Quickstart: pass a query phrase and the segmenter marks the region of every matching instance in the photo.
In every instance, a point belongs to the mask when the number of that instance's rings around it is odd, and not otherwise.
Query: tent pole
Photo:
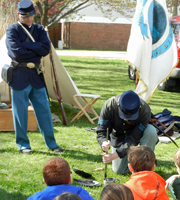
[[[63,122],[64,125],[68,125],[67,117],[66,116],[62,102],[62,97],[60,91],[57,77],[56,73],[55,64],[54,66],[54,61],[52,53],[52,44],[48,33],[48,29],[49,28],[45,27],[45,31],[46,31],[49,38],[51,47],[50,50],[49,54],[50,56],[50,61],[52,65],[52,69],[55,81],[56,90],[53,86],[54,90],[54,91],[60,106],[62,112]]]
[[[63,120],[64,125],[68,125],[67,119],[66,116],[63,105],[62,104],[62,98],[59,87],[58,80],[56,74],[56,72],[53,58],[52,53],[52,47],[49,54],[50,54],[50,59],[52,66],[52,68],[55,80],[56,89],[56,91],[54,87],[54,91],[58,100],[59,104],[61,108]]]

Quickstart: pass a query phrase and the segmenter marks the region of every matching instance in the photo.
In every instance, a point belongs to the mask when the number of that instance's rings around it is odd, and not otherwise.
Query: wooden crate
[[[6,109],[4,110],[0,110],[0,131],[14,131],[13,119],[12,114],[12,109]],[[28,131],[33,131],[37,130],[37,121],[32,106],[29,106],[28,109]]]

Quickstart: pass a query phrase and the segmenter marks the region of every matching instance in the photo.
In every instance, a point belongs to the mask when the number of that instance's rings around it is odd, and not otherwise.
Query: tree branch
[[[38,1],[37,3],[36,1],[36,6],[37,6],[41,16],[43,15],[43,13],[42,4]]]
[[[47,26],[49,27],[56,23],[61,19],[64,18],[75,11],[76,9],[88,2],[90,1],[88,0],[85,1],[79,4],[65,13],[66,14],[61,15],[57,15],[52,19],[50,20]],[[65,8],[64,6],[63,10]]]

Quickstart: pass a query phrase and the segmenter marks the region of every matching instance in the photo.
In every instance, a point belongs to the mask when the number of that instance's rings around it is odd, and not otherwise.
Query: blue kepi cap
[[[137,119],[139,115],[140,101],[139,96],[134,92],[130,90],[125,92],[120,96],[119,103],[118,101],[119,105],[118,109],[119,115],[119,116],[121,119],[130,120],[135,120]]]
[[[21,16],[26,17],[30,16],[35,15],[35,9],[31,1],[29,0],[20,0],[22,1],[18,2],[17,9],[18,12]]]

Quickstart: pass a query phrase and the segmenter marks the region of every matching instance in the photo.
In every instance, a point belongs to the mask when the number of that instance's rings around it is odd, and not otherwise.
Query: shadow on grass
[[[74,159],[79,161],[77,162],[81,161],[84,162],[82,161],[86,162],[86,160],[88,160],[94,162],[102,163],[102,159],[101,155],[96,155],[88,153],[78,150],[71,150],[67,149],[69,150],[63,149],[65,150],[61,153],[55,153],[52,151],[48,150],[47,152],[43,151],[36,151],[38,150],[33,151],[32,155],[41,155],[39,154],[50,156],[60,156],[66,159],[67,157],[71,157],[71,159]]]
[[[50,153],[50,150],[44,151],[39,151],[33,150],[33,153],[31,154],[22,154],[21,151],[17,150],[16,150],[13,148],[9,148],[5,149],[0,149],[0,154],[3,153],[9,153],[19,155],[25,155],[29,156],[33,155],[37,154],[35,155],[41,154],[49,156],[56,155],[57,157],[58,154],[53,152],[52,150]]]
[[[3,200],[27,200],[28,196],[24,195],[19,192],[9,192],[1,188],[0,189],[0,199]]]
[[[56,153],[49,149],[48,149],[44,151],[38,150],[33,150],[33,153],[29,155],[30,154],[23,154],[23,155],[29,156],[38,155],[56,156],[60,156],[65,158],[70,157],[73,159],[77,159],[78,161],[82,161],[89,160],[94,162],[98,162],[100,163],[102,162],[102,158],[100,154],[98,155],[96,155],[89,153],[84,152],[80,150],[78,150],[64,149],[67,147],[63,147],[64,151],[61,153]],[[10,153],[15,155],[19,155],[23,153],[21,153],[19,150],[12,148],[7,148],[5,149],[0,149],[0,154],[5,153]]]
[[[69,150],[65,150],[62,155],[66,158],[66,157],[70,157],[74,159],[76,159],[79,161],[77,162],[85,160],[83,161],[86,162],[86,160],[92,161],[95,162],[102,163],[102,156],[100,155],[96,155],[88,153],[81,151]]]
[[[157,163],[157,165],[155,169],[156,170],[154,171],[166,180],[167,179],[171,176],[175,174],[177,174],[177,172],[178,171],[174,170],[174,166],[175,166],[173,162],[168,161],[164,161],[158,160]],[[167,165],[169,168],[168,172],[167,170]]]
[[[0,149],[0,154],[3,153],[15,153],[16,154],[20,152],[16,149],[12,148],[7,147],[9,148],[4,149]]]

